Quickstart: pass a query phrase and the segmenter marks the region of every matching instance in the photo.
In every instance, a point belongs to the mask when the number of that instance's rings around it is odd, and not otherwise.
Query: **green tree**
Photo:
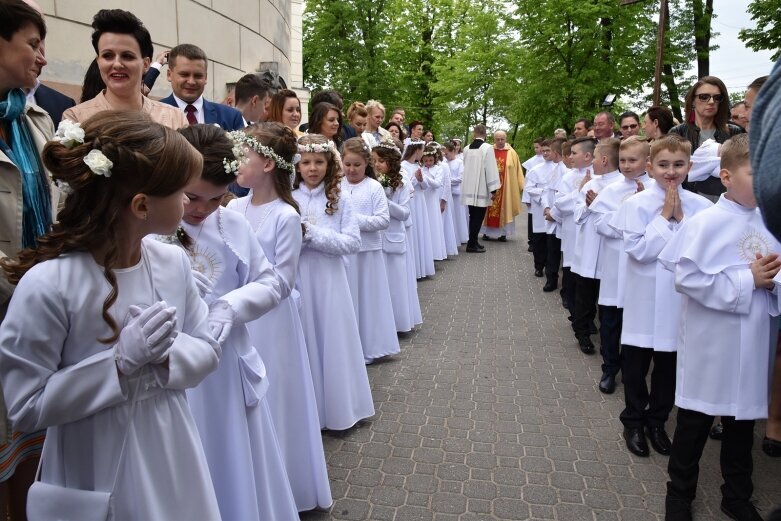
[[[753,0],[748,7],[748,12],[756,26],[755,28],[745,29],[741,30],[738,37],[750,48],[756,51],[765,50],[775,51],[771,60],[777,60],[781,55],[781,0]]]
[[[709,75],[709,56],[712,49],[710,42],[712,34],[711,31],[711,26],[713,15],[713,0],[692,0],[692,8],[694,32],[694,42],[697,55],[698,75],[698,79]]]

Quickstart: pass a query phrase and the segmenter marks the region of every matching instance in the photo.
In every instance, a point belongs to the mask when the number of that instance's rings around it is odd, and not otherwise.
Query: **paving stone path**
[[[535,278],[525,239],[525,214],[516,222],[523,235],[506,243],[486,242],[487,254],[465,254],[437,264],[437,276],[418,284],[425,322],[419,330],[401,338],[402,355],[368,368],[377,414],[346,433],[324,433],[324,442],[335,504],[329,513],[306,513],[302,520],[453,521],[548,519],[567,521],[604,520],[642,521],[663,519],[667,458],[654,453],[648,458],[636,458],[625,449],[618,416],[623,406],[623,388],[619,385],[614,395],[602,395],[596,385],[601,373],[599,355],[585,356],[578,349],[557,292],[543,294],[543,279]],[[719,444],[709,440],[701,466],[700,486],[695,504],[695,520],[727,520],[719,510]],[[765,422],[759,422],[755,437],[755,500],[764,515],[781,502],[781,461],[768,458],[759,449]],[[667,429],[672,437],[675,411]]]

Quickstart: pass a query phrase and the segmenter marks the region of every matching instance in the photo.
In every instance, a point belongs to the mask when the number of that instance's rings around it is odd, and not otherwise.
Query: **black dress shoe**
[[[625,439],[627,448],[634,454],[640,457],[649,457],[650,451],[642,428],[625,428],[623,435]]]
[[[533,248],[530,244],[527,249],[527,252],[533,252]]]
[[[647,429],[648,440],[655,451],[662,455],[669,455],[671,451],[672,445],[670,440],[663,426],[649,426]]]
[[[599,384],[599,389],[602,393],[607,394],[612,394],[615,390],[616,384],[615,377],[616,376],[608,373],[603,373],[602,377]]]
[[[709,437],[714,440],[720,441],[723,437],[723,428],[724,430],[723,423],[719,422],[711,428],[709,433]]]
[[[759,514],[755,506],[748,500],[734,500],[730,501],[722,499],[721,506],[721,511],[731,519],[738,521],[762,521],[762,518]]]
[[[497,240],[500,242],[507,242],[507,240],[506,236],[502,235],[504,236],[500,236]]]
[[[486,251],[484,247],[480,246],[467,246],[465,250],[466,252],[475,253],[483,253]]]
[[[544,276],[543,272],[544,271],[540,269],[536,269],[534,273],[535,277],[542,277]]]
[[[585,354],[592,355],[595,351],[595,347],[589,336],[578,338],[579,346],[581,351]]]
[[[762,443],[762,449],[765,454],[771,457],[777,458],[781,456],[781,441],[776,440],[769,438],[765,436]]]
[[[487,234],[483,234],[482,239],[488,241],[492,240]]]
[[[665,521],[692,521],[693,519],[691,512],[691,503],[679,498],[672,497],[668,495],[665,502]]]
[[[549,282],[544,285],[543,290],[545,292],[551,292],[555,291],[558,287],[556,283]]]

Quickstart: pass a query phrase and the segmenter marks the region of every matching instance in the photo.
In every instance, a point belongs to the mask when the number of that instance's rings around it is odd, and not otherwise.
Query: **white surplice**
[[[361,244],[360,233],[349,199],[340,198],[335,212],[330,215],[326,213],[327,198],[322,183],[312,191],[302,183],[292,194],[298,204],[306,229],[299,261],[296,285],[301,294],[300,314],[309,357],[321,428],[336,430],[346,430],[362,419],[374,415],[373,400],[364,361],[357,321],[352,303],[343,256],[358,253]]]
[[[301,511],[329,507],[333,502],[328,478],[314,388],[305,341],[297,304],[300,297],[294,288],[302,242],[301,218],[294,208],[280,199],[261,205],[251,205],[251,195],[231,201],[228,207],[244,214],[251,226],[280,284],[282,299],[279,305],[248,325],[251,339],[265,363],[271,382],[266,397],[271,413],[297,509]]]
[[[544,161],[533,168],[526,174],[525,184],[521,200],[522,203],[529,204],[529,212],[532,216],[532,229],[533,233],[545,233],[547,227],[543,212],[544,210],[542,197],[549,178],[557,163],[550,161]]]
[[[130,377],[118,374],[113,347],[97,340],[113,335],[102,317],[102,303],[111,290],[101,268],[87,252],[71,252],[33,266],[19,282],[0,330],[0,376],[10,419],[17,431],[30,432],[48,429],[42,460],[42,482],[79,489],[109,492],[119,467],[112,509],[115,519],[130,520],[169,519],[221,519],[201,441],[184,390],[198,385],[218,364],[221,351],[208,332],[206,304],[200,299],[185,253],[176,247],[145,238],[142,242],[142,260],[134,267],[114,270],[119,290],[117,299],[109,311],[120,327],[128,322],[130,305],[146,307],[161,300],[176,308],[177,335],[164,365],[146,365]],[[120,454],[133,399],[137,404],[120,466]]]
[[[240,213],[220,207],[198,226],[182,222],[182,226],[194,241],[189,253],[193,268],[203,273],[212,281],[213,291],[203,298],[208,304],[221,299],[227,302],[235,313],[234,325],[224,345],[218,369],[187,393],[204,447],[223,519],[281,519],[297,513],[272,416],[265,395],[274,378],[283,379],[287,375],[270,375],[260,355],[253,345],[246,325],[275,307],[281,299],[280,285],[249,224]]]
[[[522,166],[527,173],[536,166],[544,162],[545,161],[542,154],[536,154],[522,163]]]
[[[573,217],[576,225],[576,240],[574,261],[571,270],[584,277],[595,279],[599,278],[598,263],[599,254],[602,243],[602,237],[598,234],[594,225],[594,214],[586,203],[586,194],[591,190],[598,194],[610,184],[621,181],[623,177],[618,170],[600,175],[594,175],[592,179],[581,188],[575,200],[575,205]]]
[[[750,264],[756,260],[756,255],[781,254],[781,245],[766,228],[758,209],[744,207],[722,195],[716,205],[701,212],[686,222],[660,254],[660,263],[674,272],[676,289],[683,294],[677,364],[676,405],[713,416],[733,416],[739,420],[765,419],[768,414],[768,402],[778,328],[777,321],[770,317],[779,315],[779,301],[777,287],[772,292],[763,288],[755,289]]]
[[[619,300],[618,295],[619,281],[625,271],[625,261],[623,265],[624,271],[621,270],[621,255],[625,254],[623,250],[623,236],[609,225],[615,213],[626,200],[638,193],[638,182],[642,183],[644,189],[648,189],[654,181],[645,173],[636,179],[630,179],[624,178],[607,186],[600,192],[589,208],[594,229],[601,238],[601,243],[597,263],[597,270],[600,280],[598,304],[606,306],[618,307]]]
[[[558,162],[552,170],[543,188],[541,199],[541,205],[543,209],[543,214],[546,207],[552,211],[555,206],[555,201],[558,195],[561,182],[565,176],[569,171],[566,167],[563,162]],[[561,230],[560,223],[554,218],[550,221],[545,219],[545,233],[549,235],[555,235],[557,238],[561,239]]]
[[[382,251],[383,239],[383,231],[387,229],[390,223],[388,203],[384,190],[380,183],[374,179],[366,177],[357,184],[351,184],[345,177],[341,181],[341,197],[350,201],[360,231],[361,243],[360,251],[348,256],[347,276],[359,329],[365,363],[371,363],[376,359],[400,353],[400,349],[396,329],[384,255]]]
[[[624,308],[621,343],[637,347],[650,348],[658,351],[673,352],[677,347],[678,328],[681,310],[681,296],[675,291],[673,274],[663,268],[657,257],[670,240],[674,237],[682,223],[666,220],[661,214],[668,187],[662,183],[655,183],[652,187],[637,194],[626,201],[614,215],[609,225],[623,234],[623,250],[627,253],[623,303]],[[678,192],[684,215],[683,222],[712,205],[707,199],[678,187]]]
[[[571,267],[575,256],[576,226],[574,219],[575,202],[578,198],[581,183],[588,169],[572,169],[563,175],[557,186],[555,199],[550,211],[551,216],[559,223],[562,255],[562,267]]]

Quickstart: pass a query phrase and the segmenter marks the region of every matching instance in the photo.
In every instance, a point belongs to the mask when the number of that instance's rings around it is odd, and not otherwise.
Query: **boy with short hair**
[[[653,182],[645,171],[650,149],[646,139],[632,136],[621,142],[619,150],[619,169],[624,178],[604,188],[598,195],[590,207],[590,221],[602,240],[597,263],[598,278],[600,279],[598,300],[600,324],[600,350],[603,360],[599,391],[609,394],[614,393],[616,376],[620,369],[620,341],[622,321],[622,311],[618,297],[619,281],[621,275],[620,262],[623,243],[621,234],[611,227],[609,223],[622,204],[635,194],[649,187]]]
[[[543,214],[542,197],[548,179],[556,164],[552,159],[551,148],[551,140],[546,140],[542,143],[541,152],[545,161],[530,170],[527,174],[526,181],[521,201],[527,204],[528,210],[532,220],[531,245],[534,260],[535,276],[542,277],[546,258],[546,222]]]
[[[546,246],[545,271],[546,283],[543,288],[543,292],[552,292],[558,288],[558,274],[561,263],[561,241],[559,237],[560,232],[558,223],[550,214],[551,208],[554,204],[558,184],[567,170],[562,158],[562,148],[564,140],[556,138],[550,141],[551,154],[550,158],[556,165],[549,175],[544,188],[542,197],[543,215],[545,220]]]
[[[574,140],[570,147],[571,170],[564,175],[560,181],[553,207],[549,210],[551,217],[560,223],[561,233],[561,243],[563,272],[562,281],[563,298],[570,313],[571,321],[575,308],[575,292],[577,275],[570,270],[575,258],[576,227],[574,216],[575,204],[585,177],[590,177],[596,141],[591,138],[585,137]]]
[[[674,403],[680,408],[668,468],[670,479],[667,485],[666,520],[691,520],[691,503],[695,497],[701,455],[715,416],[721,416],[724,429],[721,450],[721,469],[723,477],[721,510],[734,520],[762,520],[750,500],[753,491],[751,454],[755,420],[767,418],[770,366],[774,351],[778,323],[770,317],[779,314],[778,292],[772,280],[779,274],[781,246],[765,227],[754,196],[747,134],[730,138],[722,147],[720,176],[726,191],[715,205],[690,219],[661,253],[660,260],[674,275],[676,289],[684,295],[678,346],[677,381]]]
[[[677,135],[668,135],[652,142],[647,169],[656,182],[651,188],[633,196],[622,205],[611,222],[611,226],[623,234],[623,249],[627,254],[626,263],[624,307],[621,342],[625,408],[621,414],[627,448],[637,456],[649,457],[649,450],[646,432],[654,449],[663,456],[670,453],[671,443],[664,427],[674,403],[675,387],[676,354],[681,297],[676,291],[672,273],[664,269],[658,259],[658,255],[679,230],[682,222],[713,205],[707,199],[680,188],[690,168],[691,143]],[[652,360],[654,365],[650,393],[645,379]]]
[[[593,177],[582,186],[575,204],[574,217],[577,227],[575,252],[577,252],[571,270],[579,276],[576,280],[574,320],[572,326],[581,351],[586,354],[594,354],[594,345],[590,337],[595,318],[599,289],[597,262],[602,241],[591,221],[592,214],[590,207],[599,193],[609,185],[621,180],[622,176],[618,170],[620,140],[610,137],[596,144],[592,166]]]

